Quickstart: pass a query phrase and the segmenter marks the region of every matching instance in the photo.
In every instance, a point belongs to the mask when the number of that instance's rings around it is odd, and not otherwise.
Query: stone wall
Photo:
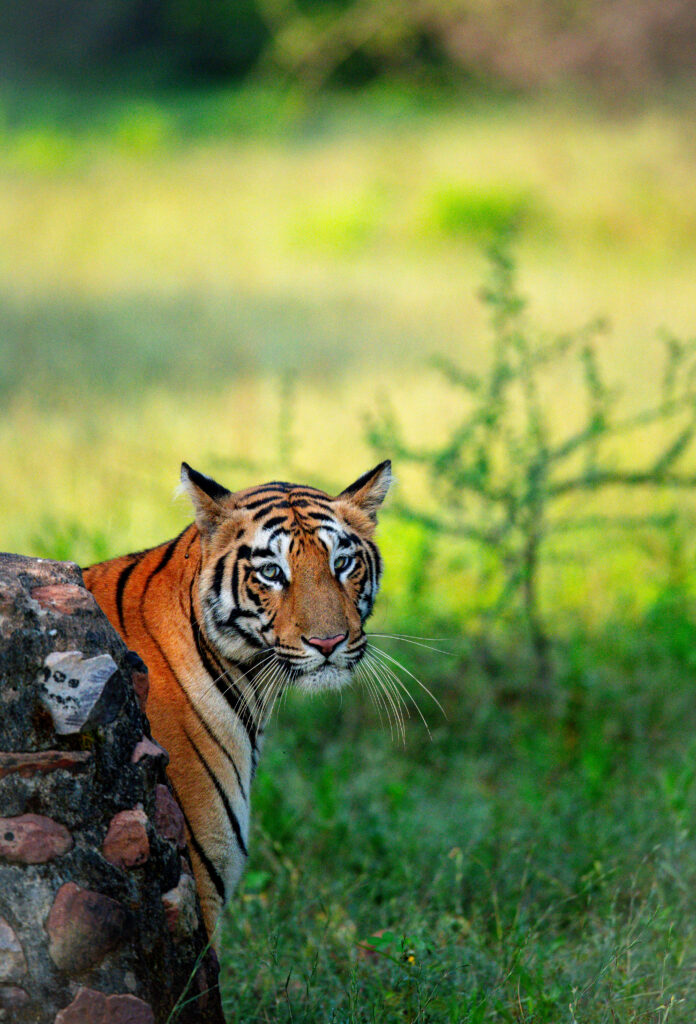
[[[185,843],[182,815],[165,781],[166,752],[152,740],[144,710],[147,698],[147,669],[123,644],[83,584],[77,565],[0,554],[0,1021],[26,1024],[224,1024],[217,984],[217,963],[207,944]]]

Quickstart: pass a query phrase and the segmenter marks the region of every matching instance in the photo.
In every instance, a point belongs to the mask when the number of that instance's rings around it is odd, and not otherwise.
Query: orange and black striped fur
[[[170,755],[169,775],[185,816],[192,859],[207,928],[212,935],[219,912],[235,888],[247,856],[250,790],[269,714],[279,693],[290,683],[308,692],[342,687],[364,654],[367,640],[362,628],[372,609],[381,574],[381,559],[373,539],[377,512],[391,481],[390,463],[385,461],[334,498],[311,487],[276,482],[233,493],[183,463],[181,479],[195,509],[195,522],[167,544],[89,567],[84,581],[128,646],[138,652],[149,667],[151,683],[148,710],[154,736]]]

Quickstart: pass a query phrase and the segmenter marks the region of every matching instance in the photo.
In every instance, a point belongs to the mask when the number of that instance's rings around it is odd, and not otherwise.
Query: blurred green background
[[[280,476],[340,489],[385,455],[393,455],[398,486],[379,528],[387,569],[374,627],[375,640],[415,699],[403,738],[360,684],[340,699],[289,699],[277,715],[256,786],[252,863],[226,917],[221,979],[231,1021],[691,1023],[696,1015],[696,719],[693,336],[696,293],[696,7],[637,0],[502,3],[471,0],[213,0],[37,0],[5,9],[0,50],[0,544],[5,549],[87,563],[174,536],[190,515],[172,496],[182,458],[233,488]],[[550,456],[580,436],[565,473]],[[597,316],[609,324],[599,335],[582,329]],[[557,486],[572,477],[583,486],[562,496]],[[434,691],[442,713],[412,676]]]

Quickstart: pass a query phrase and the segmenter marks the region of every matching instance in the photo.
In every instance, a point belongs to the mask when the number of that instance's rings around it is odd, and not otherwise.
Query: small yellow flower
[[[413,954],[409,954],[407,958],[407,962],[410,963],[415,963],[415,957]]]

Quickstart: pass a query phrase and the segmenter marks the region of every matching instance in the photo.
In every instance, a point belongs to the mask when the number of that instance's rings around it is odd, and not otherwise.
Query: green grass
[[[688,106],[656,104],[613,115],[573,101],[428,97],[394,89],[315,102],[269,88],[217,93],[70,97],[55,91],[0,96],[0,546],[85,563],[172,537],[189,518],[186,506],[171,499],[182,458],[234,488],[281,474],[340,489],[376,460],[364,439],[364,419],[392,403],[411,442],[428,444],[447,435],[455,399],[425,363],[438,353],[477,369],[489,359],[485,315],[476,296],[484,273],[481,243],[510,216],[521,221],[520,281],[544,330],[561,332],[602,313],[614,324],[601,349],[601,360],[633,409],[655,392],[659,326],[693,335],[693,282],[696,278],[696,168]],[[481,606],[494,602],[496,581],[476,553],[386,515],[379,532],[387,569],[373,629],[445,638],[453,657],[378,639],[432,688],[447,712],[418,699],[433,739],[414,713],[401,746],[358,688],[333,701],[288,700],[278,713],[256,786],[251,869],[226,917],[221,980],[232,1020],[676,1024],[694,1021],[695,630],[693,529],[683,514],[669,530],[614,534],[589,529],[562,538],[542,574],[542,601],[556,638],[554,699],[539,707],[519,623],[503,617],[483,640]],[[561,429],[582,413],[580,383],[572,375],[551,381],[546,398]],[[609,494],[574,513],[669,511],[675,504]],[[416,502],[427,498],[420,474],[397,464],[398,487]],[[636,460],[636,440],[628,438],[615,457]]]
[[[672,605],[667,616],[656,608],[633,636],[610,629],[592,647],[584,636],[563,651],[555,711],[537,709],[507,688],[521,683],[514,659],[501,664],[497,680],[483,675],[475,660],[458,657],[451,666],[430,656],[416,661],[446,706],[446,720],[423,703],[433,734],[429,741],[422,726],[409,724],[405,748],[391,743],[360,693],[322,706],[294,700],[280,711],[255,790],[255,820],[249,873],[226,919],[223,982],[232,1019],[255,1021],[436,1022],[657,1022],[693,1020],[696,1004],[693,969],[696,793],[694,763],[693,655],[666,654],[680,612]],[[685,628],[693,639],[693,618]]]

